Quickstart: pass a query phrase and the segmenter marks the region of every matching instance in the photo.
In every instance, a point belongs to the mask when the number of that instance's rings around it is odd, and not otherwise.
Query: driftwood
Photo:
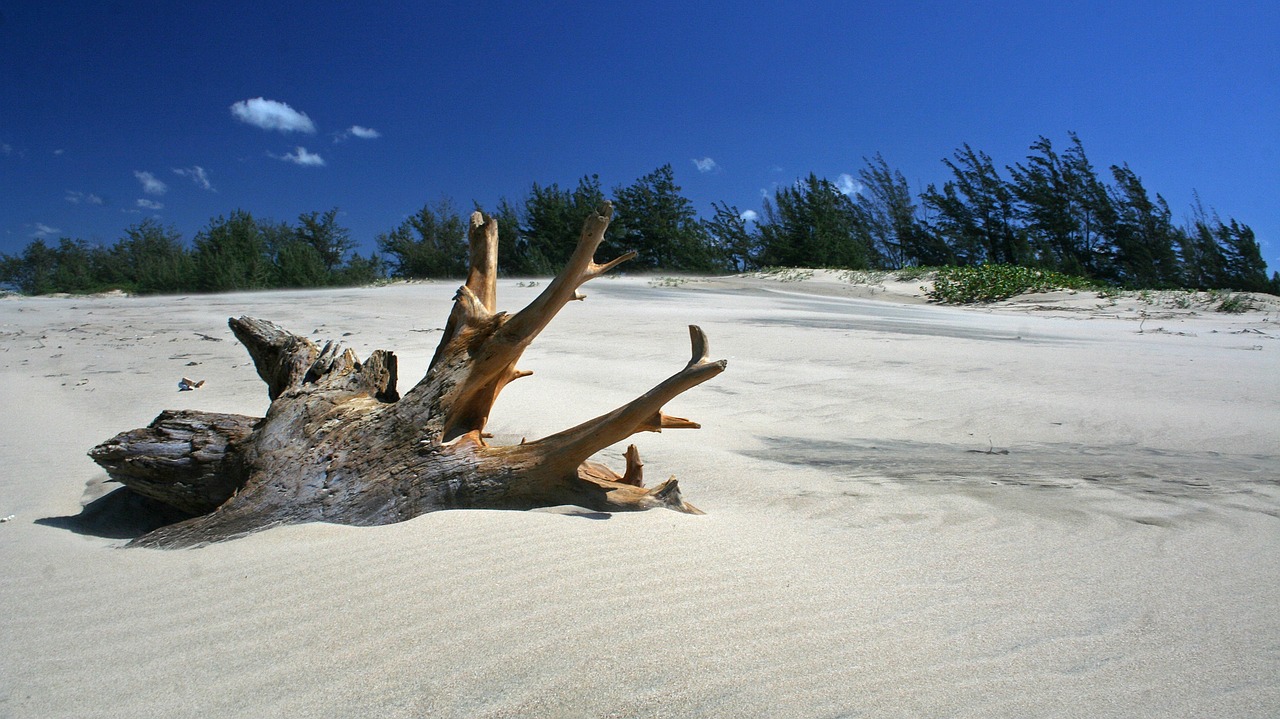
[[[164,412],[147,428],[124,432],[89,453],[116,480],[138,492],[200,516],[147,533],[133,543],[152,547],[183,547],[229,539],[279,524],[320,521],[357,525],[378,525],[406,520],[430,511],[457,508],[525,509],[570,504],[604,512],[666,508],[689,513],[701,513],[683,499],[674,477],[649,490],[644,487],[642,463],[633,444],[625,453],[626,469],[620,474],[588,458],[639,431],[700,427],[697,423],[661,412],[668,400],[724,371],[725,361],[708,361],[706,335],[691,325],[692,358],[684,368],[633,401],[609,413],[547,437],[510,446],[489,445],[484,429],[496,398],[507,383],[530,374],[515,367],[524,350],[568,301],[582,298],[577,289],[635,254],[597,265],[592,259],[611,217],[613,208],[607,202],[586,221],[577,247],[567,266],[527,307],[513,315],[496,311],[497,221],[478,212],[470,217],[470,275],[457,293],[445,330],[425,377],[401,397],[396,391],[397,365],[394,354],[379,349],[364,361],[332,341],[321,347],[270,322],[246,317],[229,320],[230,328],[250,354],[272,400],[265,418],[196,412]]]

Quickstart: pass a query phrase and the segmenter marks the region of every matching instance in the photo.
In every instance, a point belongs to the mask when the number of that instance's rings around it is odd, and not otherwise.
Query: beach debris
[[[198,381],[183,377],[178,384],[179,391],[190,391],[201,388],[205,384],[205,380],[198,380]]]
[[[228,325],[249,354],[272,402],[264,418],[193,411],[163,414],[146,428],[123,432],[88,453],[111,477],[137,492],[199,515],[153,531],[131,542],[133,546],[179,548],[226,540],[282,524],[320,521],[365,526],[404,521],[428,512],[458,508],[523,509],[572,505],[599,512],[634,511],[662,508],[695,515],[703,512],[685,501],[674,476],[652,488],[644,487],[644,465],[634,444],[625,453],[622,473],[589,458],[636,433],[700,427],[699,423],[662,412],[667,402],[722,373],[728,362],[709,359],[707,336],[697,325],[689,325],[691,357],[684,367],[624,406],[563,431],[514,445],[495,445],[485,427],[498,396],[509,382],[531,375],[516,366],[528,346],[566,305],[583,297],[578,288],[635,256],[634,251],[598,265],[593,259],[613,215],[612,203],[605,202],[585,220],[578,244],[563,270],[524,308],[512,314],[496,310],[498,222],[480,211],[471,214],[469,275],[458,291],[438,345],[423,378],[402,396],[397,390],[398,360],[392,352],[377,349],[363,360],[334,340],[319,344],[268,321],[247,317],[231,318]],[[179,387],[186,391],[202,385],[184,377]]]
[[[7,523],[14,520],[16,517],[16,515],[11,514],[4,517],[0,517],[0,523]]]
[[[965,451],[968,453],[990,455],[1009,455],[1010,453],[1008,449],[1004,449],[996,450],[992,441],[989,438],[989,448],[986,450],[970,449]]]
[[[193,333],[203,340],[207,341],[218,342],[224,341],[222,340],[224,339],[197,332]]]

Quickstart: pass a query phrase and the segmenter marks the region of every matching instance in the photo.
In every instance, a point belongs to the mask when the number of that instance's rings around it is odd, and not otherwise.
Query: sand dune
[[[117,549],[147,521],[146,507],[117,493],[84,452],[117,432],[146,424],[163,408],[262,414],[267,392],[224,321],[247,313],[367,352],[383,347],[399,354],[403,388],[424,372],[456,288],[447,282],[362,289],[156,298],[0,298],[0,517],[14,516],[0,527],[0,716],[9,717],[898,717],[1273,717],[1280,707],[1280,307],[1229,315],[1076,294],[1025,298],[982,309],[925,305],[909,282],[853,285],[821,272],[805,281],[753,278],[663,281],[628,277],[598,280],[545,331],[520,364],[536,375],[509,386],[492,414],[497,441],[543,436],[623,403],[683,366],[689,349],[685,324],[699,323],[730,369],[667,408],[705,428],[636,437],[652,479],[674,474],[703,517],[658,511],[612,516],[565,508],[533,512],[441,512],[383,528],[298,525],[188,552]],[[518,309],[541,289],[503,280],[498,304]],[[199,391],[177,392],[183,376],[207,381]],[[620,467],[620,446],[599,457]]]

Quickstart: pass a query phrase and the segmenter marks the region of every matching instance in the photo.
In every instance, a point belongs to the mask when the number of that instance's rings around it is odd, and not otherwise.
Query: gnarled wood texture
[[[425,377],[401,397],[396,390],[397,364],[394,354],[378,349],[364,362],[332,341],[321,347],[270,322],[246,317],[229,320],[232,331],[248,350],[272,400],[265,419],[192,412],[165,412],[147,428],[125,432],[89,452],[115,479],[149,496],[202,515],[152,532],[133,543],[153,547],[183,547],[229,539],[279,524],[318,521],[370,526],[401,521],[435,510],[458,508],[527,508],[572,504],[600,511],[631,511],[662,507],[689,513],[701,513],[683,499],[674,477],[651,489],[643,487],[643,465],[633,444],[627,451],[622,475],[588,458],[637,432],[699,427],[695,422],[663,414],[662,407],[677,395],[721,373],[727,363],[708,359],[706,336],[691,325],[692,357],[684,368],[628,404],[592,420],[544,438],[511,446],[490,446],[484,430],[494,402],[507,383],[530,374],[515,366],[526,348],[585,283],[633,256],[629,254],[600,265],[593,258],[611,218],[612,207],[606,202],[586,222],[569,264],[526,308],[512,315],[496,310],[497,221],[478,212],[471,215],[470,273],[458,292],[443,335]]]

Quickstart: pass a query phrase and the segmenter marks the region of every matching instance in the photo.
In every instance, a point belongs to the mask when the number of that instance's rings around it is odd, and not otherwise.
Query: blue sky
[[[762,193],[812,172],[834,180],[879,151],[917,190],[948,178],[941,160],[964,142],[987,152],[1002,166],[1021,161],[1039,134],[1063,147],[1074,130],[1099,171],[1125,161],[1184,219],[1196,190],[1208,207],[1253,226],[1272,270],[1280,264],[1280,2],[1080,2],[1069,3],[666,3],[0,2],[0,252],[15,252],[39,235],[113,243],[127,226],[152,215],[191,238],[210,218],[239,208],[281,221],[335,206],[363,248],[427,202],[449,196],[462,209],[524,197],[531,183],[568,185],[593,172],[611,189],[670,162],[685,193],[706,216],[713,200],[759,210]]]

